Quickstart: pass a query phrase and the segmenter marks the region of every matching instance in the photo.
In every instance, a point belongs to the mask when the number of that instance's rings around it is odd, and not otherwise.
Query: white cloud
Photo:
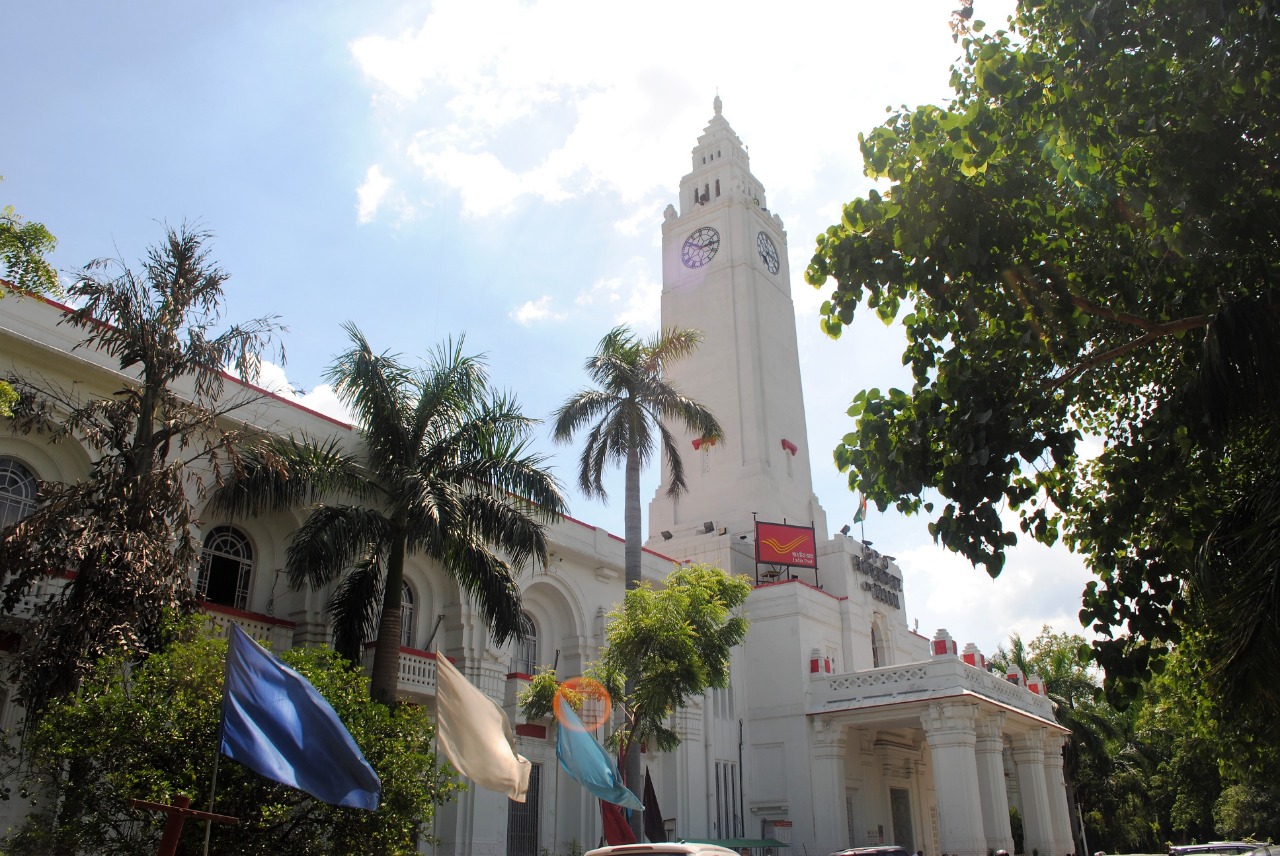
[[[255,385],[276,395],[294,402],[308,409],[348,424],[356,422],[353,416],[338,399],[332,387],[327,384],[321,384],[308,392],[294,388],[290,383],[284,367],[269,361],[264,361],[260,366],[258,378]]]
[[[982,568],[975,568],[961,556],[929,543],[900,552],[897,560],[902,569],[909,616],[919,620],[919,632],[931,638],[938,628],[946,628],[961,647],[972,641],[989,657],[1000,644],[1007,647],[1011,636],[1017,632],[1027,642],[1039,635],[1043,626],[1048,625],[1056,632],[1067,632],[1092,638],[1092,634],[1079,625],[1080,594],[1091,577],[1080,558],[1062,549],[1052,549],[1024,540],[1008,554],[1006,565],[999,577],[992,580]]]
[[[375,164],[368,168],[364,182],[357,190],[357,218],[359,223],[367,223],[371,221],[377,212],[392,184],[391,179],[384,174],[380,166]]]
[[[303,392],[297,395],[296,400],[299,404],[309,409],[348,424],[354,424],[356,420],[353,414],[339,401],[332,386],[328,384],[322,384],[307,392]]]
[[[551,305],[552,299],[550,295],[545,295],[534,301],[528,301],[510,313],[508,316],[523,326],[529,326],[536,322],[548,320],[559,321],[568,317],[563,313],[551,311]]]
[[[861,178],[855,134],[882,121],[886,104],[935,100],[959,49],[950,39],[948,2],[865,5],[839,0],[818,3],[804,15],[779,15],[775,3],[743,0],[710,31],[688,31],[689,7],[680,0],[653,0],[641,9],[579,0],[438,0],[420,23],[395,33],[364,36],[349,46],[391,128],[413,128],[400,142],[427,180],[462,193],[468,217],[505,214],[523,194],[553,201],[605,189],[629,205],[671,194],[671,181],[690,166],[678,154],[691,148],[690,132],[710,119],[710,98],[721,88],[726,100],[726,117],[762,157],[752,168],[790,196],[818,189],[817,171],[825,165],[846,164],[844,187]],[[859,69],[875,68],[878,84],[870,88],[850,80],[850,57],[857,55]],[[999,22],[1013,5],[1009,0],[994,0],[984,17]],[[838,34],[839,40],[830,46],[826,34]]]
[[[580,291],[574,298],[575,304],[581,307],[606,307],[609,311],[612,325],[626,325],[638,332],[656,330],[660,322],[661,298],[662,285],[648,275],[649,260],[641,257],[635,257],[622,265],[623,275],[599,279],[590,288]]]

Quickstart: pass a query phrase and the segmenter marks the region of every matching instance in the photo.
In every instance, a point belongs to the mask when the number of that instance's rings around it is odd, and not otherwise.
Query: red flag
[[[608,845],[636,844],[637,841],[628,822],[624,816],[622,810],[618,805],[601,800],[600,802],[603,820],[605,840]]]

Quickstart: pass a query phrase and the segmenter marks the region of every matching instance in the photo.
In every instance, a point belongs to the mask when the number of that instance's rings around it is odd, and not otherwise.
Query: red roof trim
[[[349,429],[355,429],[351,424],[308,407],[294,400],[270,391],[235,376],[221,369],[218,373],[235,384],[252,390],[296,409],[318,417],[335,425]],[[76,312],[75,308],[42,295],[36,295],[38,299],[66,314]],[[105,323],[94,318],[94,322],[101,326],[109,326]]]
[[[547,726],[528,723],[523,723],[515,725],[515,731],[516,735],[526,737],[545,739],[547,735]]]
[[[839,601],[849,600],[847,596],[838,596],[828,592],[821,588],[800,579],[791,579],[783,580],[779,580],[762,582],[752,587],[755,589],[760,589],[784,585],[797,584],[808,588],[815,592]]]
[[[296,628],[296,623],[294,622],[259,613],[242,610],[220,604],[204,601],[198,601],[199,606],[203,610],[270,624],[277,626],[289,628]]]

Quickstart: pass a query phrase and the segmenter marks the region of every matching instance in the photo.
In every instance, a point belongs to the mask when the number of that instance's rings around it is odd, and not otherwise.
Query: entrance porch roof
[[[1056,721],[1048,698],[953,657],[943,657],[930,660],[836,675],[816,677],[811,680],[807,710],[809,716],[852,725],[876,725],[882,728],[919,727],[921,713],[932,703],[943,701],[969,701],[1008,713],[1007,728],[1021,724],[1026,728],[1048,727],[1060,731],[1065,731]]]

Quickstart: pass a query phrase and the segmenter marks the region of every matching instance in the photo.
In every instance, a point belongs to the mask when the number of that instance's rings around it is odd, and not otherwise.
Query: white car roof
[[[684,856],[689,853],[698,856],[739,856],[738,852],[716,845],[692,842],[658,842],[654,843],[619,845],[609,846],[588,851],[584,856],[618,856],[652,854],[656,856]]]

